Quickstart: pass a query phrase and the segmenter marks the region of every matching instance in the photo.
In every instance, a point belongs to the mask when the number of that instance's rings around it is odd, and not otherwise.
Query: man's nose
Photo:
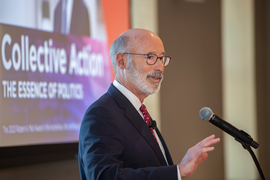
[[[157,61],[154,66],[155,66],[155,70],[160,70],[162,73],[164,71],[164,67],[162,62],[162,58],[160,58],[158,57]]]

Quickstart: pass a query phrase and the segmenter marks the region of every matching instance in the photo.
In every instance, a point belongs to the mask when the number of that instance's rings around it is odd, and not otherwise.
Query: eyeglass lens
[[[148,56],[147,61],[148,64],[152,65],[156,63],[158,59],[161,59],[156,55],[150,55],[152,56]],[[161,58],[163,66],[167,66],[169,64],[170,58],[171,57],[165,56],[164,56]]]

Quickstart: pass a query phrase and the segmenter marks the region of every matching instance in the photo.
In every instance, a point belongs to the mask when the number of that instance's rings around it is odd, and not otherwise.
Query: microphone
[[[155,120],[151,120],[151,123],[147,126],[150,128],[151,126],[154,130],[156,127],[156,121]]]
[[[252,139],[251,136],[242,130],[240,130],[235,127],[229,123],[223,120],[213,113],[211,109],[207,107],[205,107],[200,110],[199,115],[202,120],[205,120],[210,122],[221,129],[235,138],[235,140],[239,141],[240,143],[244,143],[247,145],[251,146],[256,149],[258,148],[259,144]]]

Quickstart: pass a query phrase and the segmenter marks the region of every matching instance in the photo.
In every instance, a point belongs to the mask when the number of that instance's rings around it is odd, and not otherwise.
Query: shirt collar
[[[142,103],[140,101],[138,98],[138,97],[125,87],[115,80],[114,79],[113,84],[127,99],[128,99],[138,112],[139,111],[139,107],[140,108]]]

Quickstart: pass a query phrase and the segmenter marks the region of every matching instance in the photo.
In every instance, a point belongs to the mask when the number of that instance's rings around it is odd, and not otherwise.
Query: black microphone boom
[[[240,130],[229,123],[223,120],[213,113],[211,109],[206,107],[205,107],[201,109],[199,113],[200,117],[202,120],[206,120],[210,122],[224,131],[232,136],[238,141],[245,143],[250,146],[251,146],[256,149],[258,148],[259,144],[252,139],[251,136],[242,130]]]

